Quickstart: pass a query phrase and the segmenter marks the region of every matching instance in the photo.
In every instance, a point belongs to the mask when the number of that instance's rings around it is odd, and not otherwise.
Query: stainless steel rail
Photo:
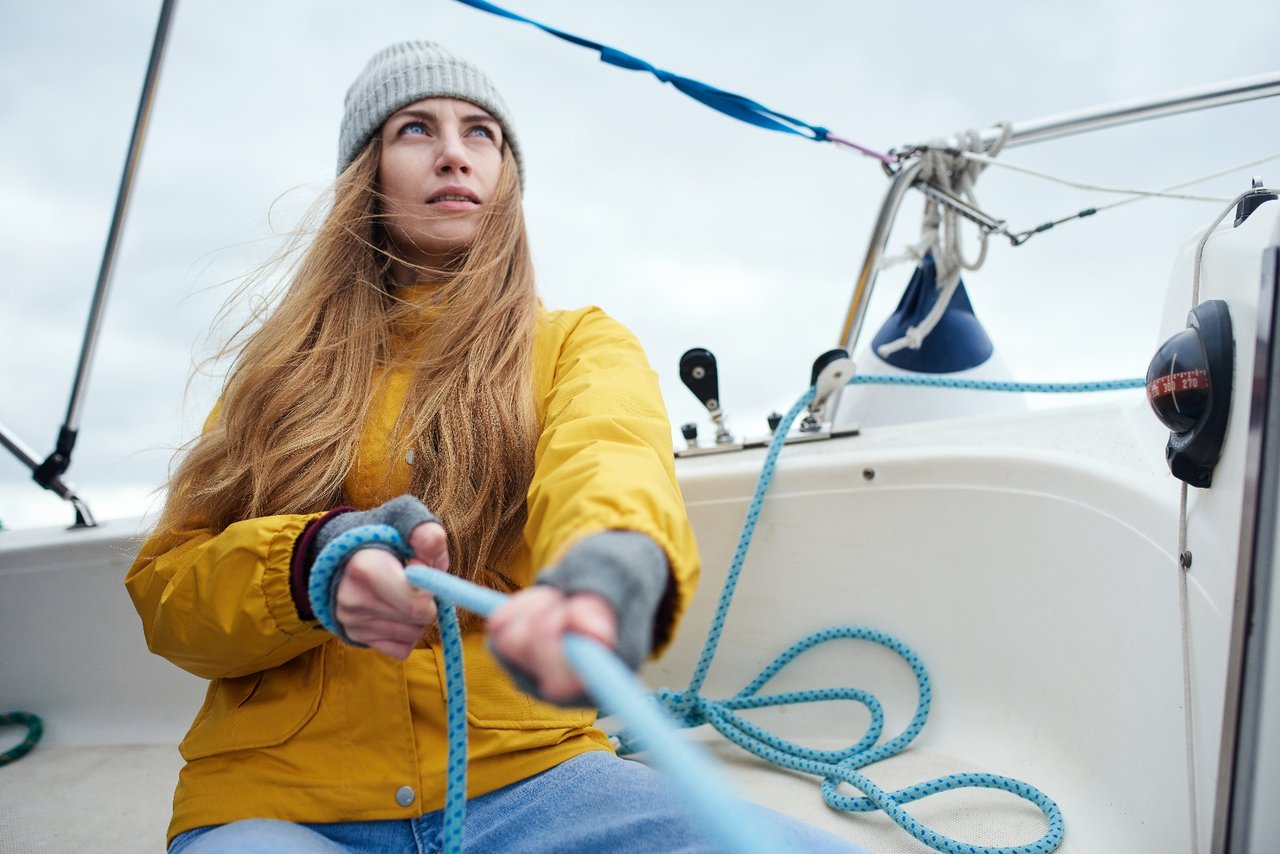
[[[1040,118],[1014,124],[1005,148],[1095,131],[1115,126],[1280,95],[1280,70],[1266,74],[1168,93],[1164,95]],[[839,338],[839,345],[853,356],[865,319],[865,312],[875,285],[879,264],[887,246],[889,235],[906,192],[915,183],[919,173],[919,159],[912,156],[913,148],[909,146],[896,152],[905,159],[903,166],[894,175],[873,229],[862,267],[857,278]],[[996,127],[981,132],[980,137],[988,146],[1000,136],[1002,128]],[[958,140],[953,139],[947,144],[958,145]]]
[[[897,213],[908,190],[914,185],[922,167],[922,163],[918,159],[907,163],[894,175],[875,223],[862,268],[857,279],[840,338],[840,345],[852,358],[865,318],[866,312],[878,273],[880,260],[884,253]]]
[[[93,527],[95,523],[86,505],[61,478],[69,466],[79,427],[82,404],[102,323],[107,296],[113,276],[114,266],[157,87],[176,0],[164,0],[161,9],[120,185],[94,292],[65,420],[59,431],[54,450],[44,461],[37,464],[32,452],[8,431],[0,428],[0,443],[31,469],[34,481],[69,501],[76,507],[76,527]]]
[[[1181,90],[1154,97],[1120,102],[1111,105],[1049,116],[1014,124],[1006,148],[1095,131],[1111,127],[1280,95],[1280,70],[1264,74]],[[984,144],[989,145],[999,137],[1000,128],[991,128],[981,133]]]
[[[72,485],[62,480],[60,476],[53,476],[45,486],[59,496],[73,505],[76,513],[75,527],[95,527],[96,523],[87,505],[78,495]],[[4,425],[0,422],[0,444],[7,449],[21,462],[34,472],[39,466],[35,453]]]

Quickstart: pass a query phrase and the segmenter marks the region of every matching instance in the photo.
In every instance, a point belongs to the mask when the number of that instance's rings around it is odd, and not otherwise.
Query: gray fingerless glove
[[[417,497],[405,494],[369,510],[343,513],[328,520],[316,533],[315,546],[317,554],[334,539],[349,530],[366,525],[387,525],[396,529],[407,544],[411,533],[419,524],[440,521]],[[380,544],[370,544],[370,548],[381,548],[388,551],[395,551],[388,546]]]
[[[332,541],[342,534],[355,528],[368,525],[387,525],[395,528],[407,545],[412,531],[420,524],[440,521],[418,498],[411,495],[402,495],[370,510],[346,512],[332,517],[323,523],[315,533],[311,562]],[[336,614],[336,591],[345,573],[346,565],[345,560],[333,574],[327,586],[328,614]],[[377,548],[401,557],[391,546],[371,541],[365,548]],[[339,637],[344,641],[355,646],[366,646],[348,638],[344,632],[339,632]],[[313,609],[317,603],[311,602]]]
[[[607,601],[617,617],[617,640],[615,652],[633,671],[638,669],[653,648],[655,618],[669,580],[669,567],[664,551],[647,535],[631,531],[606,531],[586,537],[568,550],[558,564],[541,573],[534,582],[555,588],[567,596],[579,593],[595,593]],[[498,656],[518,686],[531,696],[540,697],[534,681]],[[562,704],[569,706],[590,705],[590,699],[584,696]]]

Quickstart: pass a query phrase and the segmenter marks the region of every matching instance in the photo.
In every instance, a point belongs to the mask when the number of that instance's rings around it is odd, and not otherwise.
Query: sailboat
[[[735,435],[725,425],[714,354],[694,347],[681,362],[682,376],[705,408],[712,431],[686,430],[676,467],[704,561],[703,583],[673,649],[640,673],[647,685],[680,688],[703,664],[709,630],[719,647],[696,692],[703,724],[758,689],[761,670],[814,631],[831,635],[767,681],[768,693],[858,689],[874,694],[884,717],[879,745],[914,727],[924,700],[928,720],[906,748],[859,770],[886,792],[952,774],[995,775],[1028,783],[1059,807],[1065,831],[1043,850],[1070,852],[1263,852],[1280,833],[1274,798],[1280,790],[1280,626],[1280,585],[1275,584],[1280,486],[1280,201],[1264,183],[1245,185],[1221,217],[1190,237],[1172,264],[1150,371],[1132,392],[1047,410],[991,403],[998,394],[1031,392],[985,358],[933,368],[895,365],[883,344],[919,322],[941,299],[932,258],[921,261],[918,293],[869,341],[862,328],[902,200],[913,191],[998,238],[1004,225],[922,173],[932,143],[896,152],[887,190],[837,343],[814,362],[810,391],[757,437]],[[176,746],[204,695],[205,683],[148,654],[121,584],[144,526],[140,519],[97,523],[52,456],[44,460],[0,427],[5,446],[77,509],[76,527],[0,533],[0,699],[43,720],[43,741],[0,773],[0,851],[158,850],[181,757]],[[701,724],[687,731],[696,749],[712,755],[738,794],[791,814],[880,853],[938,850],[881,812],[848,812],[828,807],[819,777],[774,766]],[[964,788],[920,799],[907,807],[916,821],[977,850],[1033,846],[1054,828],[1047,812],[1000,789]],[[1018,145],[1280,93],[1280,75],[1274,74],[990,129],[969,150],[980,155],[995,142]],[[862,705],[824,700],[743,712],[779,740],[837,753],[859,742],[875,714]],[[964,302],[949,294],[932,334],[951,320],[966,326]],[[155,50],[137,125],[143,129],[162,50]],[[906,643],[927,669],[927,684],[900,649],[870,636]],[[735,587],[727,619],[716,616],[726,580]],[[91,322],[82,359],[91,359],[96,326]],[[103,279],[124,220],[117,217]],[[137,161],[131,153],[122,200]]]

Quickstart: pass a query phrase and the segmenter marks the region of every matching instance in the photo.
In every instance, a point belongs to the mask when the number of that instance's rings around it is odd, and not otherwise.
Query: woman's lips
[[[476,194],[467,188],[459,186],[448,186],[440,189],[427,199],[427,205],[439,210],[462,211],[474,209],[480,205],[480,201]]]

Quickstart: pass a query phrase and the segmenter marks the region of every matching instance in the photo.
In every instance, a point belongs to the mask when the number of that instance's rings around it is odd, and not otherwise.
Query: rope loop
[[[770,763],[821,778],[823,799],[830,807],[851,812],[882,811],[917,840],[944,854],[1047,854],[1060,847],[1065,831],[1060,809],[1053,800],[1028,783],[992,774],[952,774],[887,793],[858,770],[901,752],[921,733],[933,702],[930,680],[922,660],[906,643],[878,629],[858,626],[837,626],[811,633],[785,649],[738,693],[724,700],[709,699],[700,693],[722,634],[727,615],[780,453],[794,421],[813,398],[812,386],[797,400],[776,428],[755,487],[702,653],[686,690],[659,689],[654,696],[678,725],[691,728],[707,722],[731,742]],[[851,640],[877,643],[901,657],[916,678],[918,696],[915,713],[902,732],[880,745],[885,716],[880,701],[868,692],[850,686],[760,694],[769,681],[799,656],[821,644],[838,640]],[[1048,825],[1043,837],[1028,845],[992,848],[972,845],[943,835],[918,822],[903,806],[927,796],[964,787],[992,788],[1010,792],[1036,805],[1044,814]],[[841,750],[820,750],[789,741],[744,718],[737,712],[768,707],[827,701],[850,701],[862,704],[871,715],[867,730],[857,742]],[[1005,391],[1093,391],[1144,384],[1142,379],[1071,384],[999,383],[949,378],[854,375],[849,385],[880,382]],[[635,735],[624,730],[613,735],[619,754],[637,752],[645,747]],[[857,789],[863,796],[854,798],[838,791],[842,783]]]

